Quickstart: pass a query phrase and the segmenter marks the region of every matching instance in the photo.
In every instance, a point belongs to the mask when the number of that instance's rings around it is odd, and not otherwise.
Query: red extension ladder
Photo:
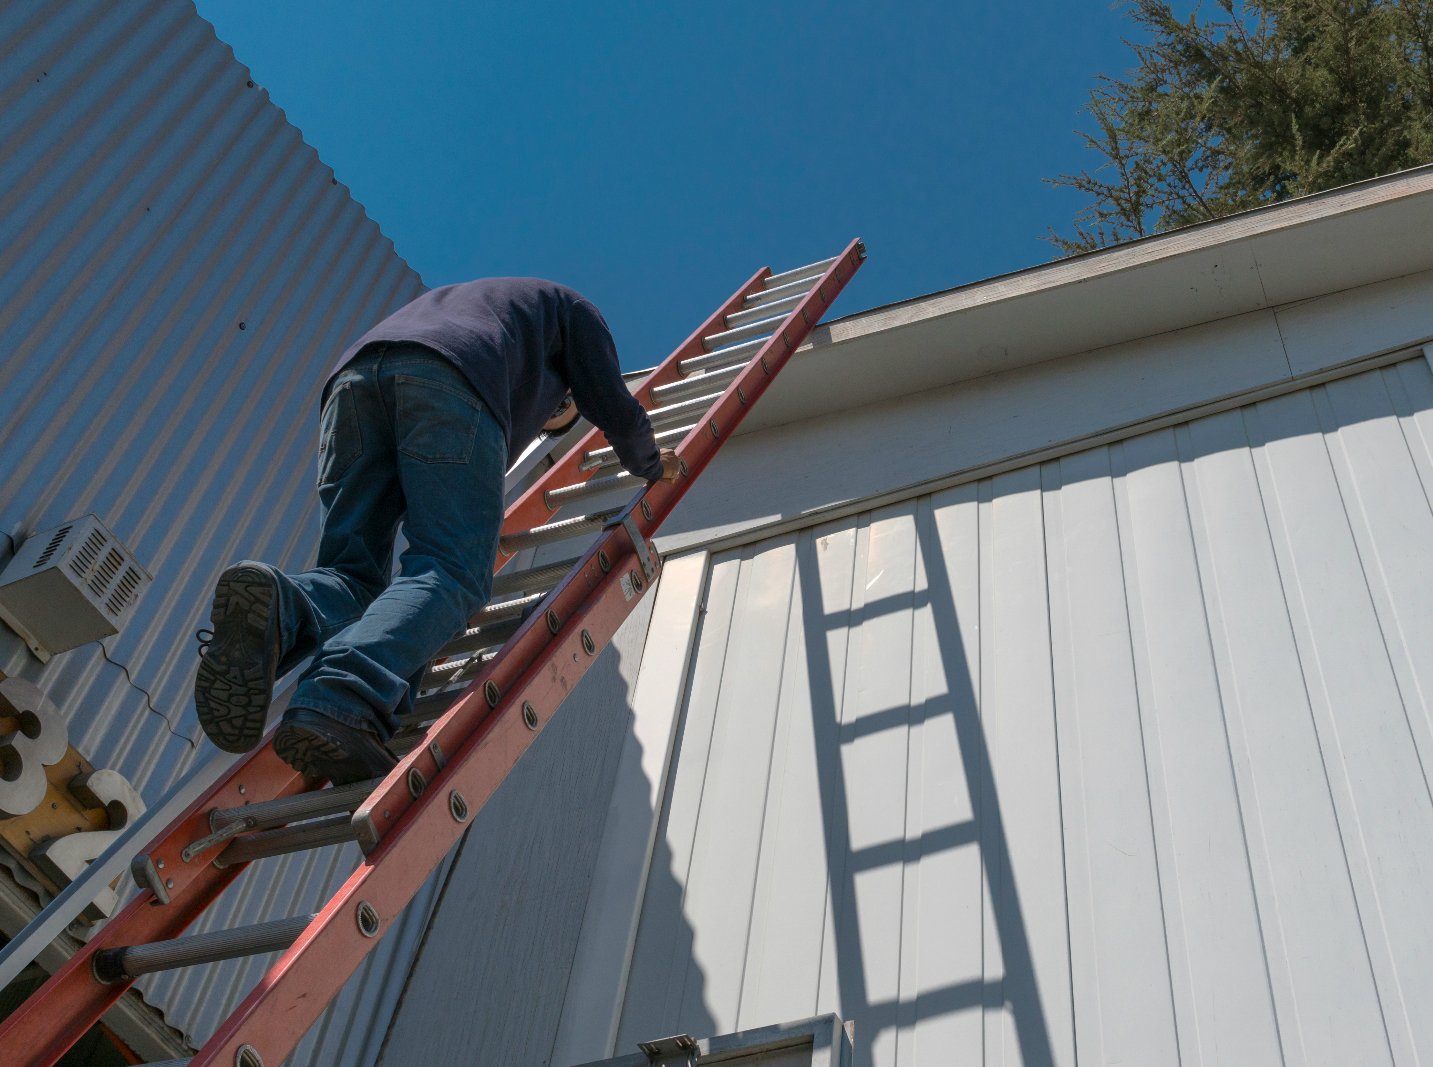
[[[131,866],[141,892],[0,1026],[0,1048],[9,1067],[51,1067],[144,972],[288,949],[191,1062],[192,1067],[279,1067],[462,834],[474,812],[486,802],[659,575],[660,565],[649,540],[865,260],[859,239],[833,259],[777,275],[760,269],[635,390],[664,445],[675,445],[683,473],[674,482],[650,484],[621,471],[599,430],[590,431],[507,510],[496,568],[525,548],[598,532],[597,540],[576,559],[496,577],[493,596],[509,598],[484,608],[467,631],[444,648],[422,683],[425,691],[394,745],[409,749],[386,779],[338,788],[315,788],[280,760],[267,742],[249,754],[148,844]],[[366,859],[318,914],[188,937],[180,936],[253,859],[348,840],[359,840]],[[553,520],[558,509],[630,487],[638,491],[625,507]]]

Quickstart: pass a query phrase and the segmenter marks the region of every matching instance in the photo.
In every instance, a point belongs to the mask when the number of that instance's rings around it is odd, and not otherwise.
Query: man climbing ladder
[[[225,751],[246,753],[261,740],[275,679],[313,655],[273,741],[277,754],[302,775],[343,785],[388,774],[397,761],[385,746],[412,705],[428,663],[488,600],[503,511],[506,458],[521,452],[570,393],[579,413],[603,430],[623,467],[638,478],[671,480],[679,474],[674,451],[658,449],[650,420],[622,379],[613,338],[597,308],[570,288],[540,279],[494,278],[433,289],[379,323],[343,353],[330,374],[321,408],[318,471],[321,534],[316,568],[293,576],[252,560],[235,564],[221,574],[213,600],[212,633],[201,651],[194,693],[200,723],[212,742]],[[398,576],[389,581],[396,529],[401,521],[408,544]]]
[[[384,779],[325,789],[281,760],[272,745],[256,745],[135,856],[130,868],[142,891],[0,1027],[0,1047],[18,1067],[50,1067],[124,992],[136,975],[286,949],[279,960],[204,1045],[189,1067],[274,1067],[283,1062],[459,838],[661,574],[650,539],[864,262],[864,245],[853,240],[839,256],[780,274],[759,270],[641,383],[635,395],[663,442],[676,441],[676,478],[653,480],[618,432],[605,443],[596,429],[568,451],[508,508],[496,546],[495,571],[523,548],[594,536],[582,554],[565,562],[499,575],[493,587],[519,598],[482,609],[480,617],[506,619],[500,627],[483,620],[440,649],[441,656],[469,655],[457,671],[429,668],[422,688],[438,690],[402,716],[413,745]],[[179,937],[253,860],[351,840],[359,842],[366,859],[317,914]],[[0,969],[46,943],[29,926],[0,951]],[[573,503],[632,493],[626,505],[568,517],[557,514]],[[266,701],[269,675],[242,685]],[[398,704],[413,697],[394,682]],[[279,632],[264,618],[264,639]]]

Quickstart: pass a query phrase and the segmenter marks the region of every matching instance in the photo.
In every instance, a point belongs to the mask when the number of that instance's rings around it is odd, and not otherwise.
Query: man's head
[[[573,400],[572,394],[568,392],[545,423],[543,428],[546,433],[561,433],[570,428],[578,418],[578,413]]]

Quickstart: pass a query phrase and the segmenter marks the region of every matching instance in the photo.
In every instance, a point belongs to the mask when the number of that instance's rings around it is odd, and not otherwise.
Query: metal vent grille
[[[57,549],[72,529],[72,525],[66,525],[61,527],[55,532],[47,546],[33,565],[31,569],[37,569],[47,564]]]
[[[124,563],[124,557],[117,548],[111,548],[106,557],[90,578],[87,584],[90,591],[97,600],[102,599],[111,581]]]
[[[99,556],[102,550],[109,541],[102,529],[93,529],[70,563],[70,568],[78,580],[83,581]]]
[[[106,610],[112,615],[118,617],[133,596],[141,581],[141,575],[132,567],[126,567],[105,603]]]

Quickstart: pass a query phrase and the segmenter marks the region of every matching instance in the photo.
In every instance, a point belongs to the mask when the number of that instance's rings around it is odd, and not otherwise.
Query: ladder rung
[[[727,330],[703,337],[702,342],[704,350],[709,352],[715,349],[738,343],[755,337],[770,335],[784,319],[783,314],[763,318],[734,329]]]
[[[615,451],[611,446],[601,448],[586,452],[578,468],[583,471],[597,469],[617,462]],[[670,429],[659,432],[655,435],[658,446],[663,447],[680,442],[695,424]]]
[[[753,358],[767,342],[767,337],[760,337],[751,341],[679,361],[677,365],[678,372],[685,378],[694,373],[739,363],[745,364]]]
[[[497,575],[492,582],[492,595],[507,595],[517,592],[535,593],[547,591],[555,587],[572,567],[578,562],[580,557],[573,557],[569,559],[542,565],[538,567]]]
[[[489,646],[489,650],[479,649],[474,655],[431,666],[427,669],[419,685],[420,692],[437,688],[446,688],[463,679],[472,677],[482,665],[495,658],[499,649]],[[397,716],[397,721],[403,725],[410,725],[421,721],[410,714]],[[415,708],[423,704],[421,700],[415,702]]]
[[[749,308],[770,304],[794,294],[804,294],[810,291],[812,280],[808,278],[804,280],[771,288],[748,296],[743,299],[743,308]]]
[[[544,502],[550,511],[565,505],[602,496],[612,492],[630,488],[643,481],[627,471],[621,471],[615,474],[544,491]]]
[[[661,426],[680,421],[689,422],[693,419],[700,419],[706,412],[721,396],[721,391],[711,393],[672,403],[665,406],[649,409],[648,414],[654,427]]]
[[[212,832],[217,832],[236,822],[248,822],[247,830],[263,830],[306,819],[355,810],[383,779],[375,779],[332,788],[322,789],[240,807],[215,809],[209,812],[209,825]]]
[[[437,719],[463,695],[464,690],[455,690],[432,693],[415,701],[413,711],[396,717],[399,723],[406,726],[417,726]]]
[[[144,974],[288,949],[295,942],[317,915],[307,915],[288,918],[250,926],[211,932],[141,945],[125,946],[97,951],[92,959],[93,973],[99,981],[108,984],[134,978]]]
[[[503,552],[510,555],[521,549],[557,542],[601,530],[607,522],[620,513],[620,507],[547,524],[500,537],[500,547]]]
[[[724,323],[730,330],[781,312],[788,312],[798,304],[805,295],[807,290],[801,290],[783,298],[724,316]]]
[[[825,274],[827,270],[842,257],[838,256],[779,274],[773,275],[765,280],[764,285],[765,289],[770,290],[786,285],[809,279],[813,280]]]
[[[489,602],[470,622],[470,630],[474,627],[491,626],[496,623],[519,617],[529,607],[541,601],[544,592],[535,592],[525,596],[495,604]]]
[[[235,838],[213,861],[214,866],[221,869],[263,858],[313,849],[354,840],[357,836],[347,811],[327,817]]]
[[[683,379],[666,385],[652,387],[651,392],[655,401],[660,404],[667,400],[710,391],[714,389],[723,390],[744,368],[746,364],[737,364],[729,367]]]
[[[519,617],[468,629],[462,635],[442,647],[434,658],[442,658],[455,656],[505,643],[521,627],[522,621]]]

